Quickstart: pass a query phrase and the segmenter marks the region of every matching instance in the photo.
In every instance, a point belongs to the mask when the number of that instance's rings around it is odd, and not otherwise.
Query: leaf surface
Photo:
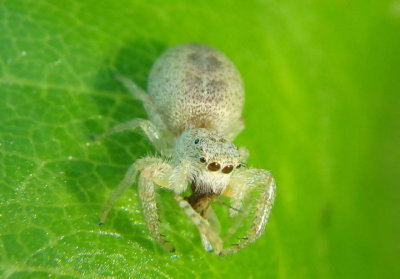
[[[399,221],[399,142],[400,8],[398,1],[334,1],[330,2],[312,1],[98,1],[2,0],[0,4],[0,278],[197,278],[399,278],[400,232]],[[266,232],[256,243],[234,255],[221,258],[204,251],[197,231],[174,202],[170,193],[162,190],[158,197],[163,231],[178,250],[174,253],[165,252],[152,240],[145,226],[135,185],[118,203],[104,226],[97,227],[99,216],[111,192],[118,184],[130,164],[138,158],[155,153],[141,132],[116,135],[98,142],[89,141],[89,137],[103,132],[118,123],[146,115],[140,103],[134,100],[114,78],[116,72],[130,77],[145,89],[149,69],[157,57],[170,46],[191,41],[206,43],[224,52],[237,66],[245,82],[246,98],[244,113],[246,128],[235,143],[248,147],[251,155],[249,165],[271,170],[277,179],[278,195]],[[228,216],[220,216],[222,225],[227,224]]]

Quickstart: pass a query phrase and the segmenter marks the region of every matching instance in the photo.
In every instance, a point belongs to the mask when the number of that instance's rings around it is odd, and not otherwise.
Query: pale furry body
[[[135,128],[140,126],[159,152],[170,158],[169,160],[153,157],[147,157],[136,161],[129,169],[124,179],[113,194],[101,218],[102,224],[113,205],[129,186],[135,181],[137,172],[140,171],[139,184],[139,195],[142,201],[144,216],[150,232],[157,241],[167,249],[174,249],[167,243],[159,232],[157,208],[155,198],[155,185],[173,190],[177,201],[187,215],[199,229],[205,248],[219,254],[229,254],[247,245],[260,236],[266,225],[275,196],[275,181],[267,170],[240,168],[242,162],[246,160],[248,154],[244,147],[239,149],[231,142],[244,127],[241,118],[244,96],[243,86],[239,73],[231,62],[221,53],[210,47],[199,44],[183,44],[167,50],[154,64],[149,77],[148,94],[139,89],[132,81],[123,77],[117,77],[136,98],[142,101],[150,120],[137,119],[118,125],[104,135]],[[250,230],[247,237],[243,238],[233,247],[224,249],[222,241],[207,220],[216,219],[209,203],[222,194],[232,198],[230,215],[237,213],[246,194],[256,188],[261,189]],[[186,190],[191,182],[192,196],[183,199],[179,194]]]
[[[244,101],[244,91],[242,81],[239,73],[232,63],[223,54],[208,46],[197,44],[183,44],[175,47],[164,53],[155,63],[149,75],[148,92],[158,112],[163,118],[170,131],[176,136],[185,130],[196,128],[206,128],[225,135],[231,131],[240,119]]]

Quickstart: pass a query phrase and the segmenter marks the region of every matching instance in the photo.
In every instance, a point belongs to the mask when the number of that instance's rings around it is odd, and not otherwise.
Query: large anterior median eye
[[[208,170],[212,171],[216,171],[220,169],[220,164],[216,162],[213,162],[208,165]]]
[[[225,166],[222,170],[222,173],[229,174],[233,169],[233,165],[227,165],[229,166]]]

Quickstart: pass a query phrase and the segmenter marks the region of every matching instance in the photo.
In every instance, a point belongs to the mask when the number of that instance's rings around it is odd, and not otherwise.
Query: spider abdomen
[[[178,135],[184,130],[196,128],[204,128],[225,134],[240,118],[244,101],[244,93],[242,81],[239,73],[230,60],[223,54],[211,47],[200,44],[182,44],[167,50],[155,63],[149,75],[148,92],[159,114],[172,133]]]

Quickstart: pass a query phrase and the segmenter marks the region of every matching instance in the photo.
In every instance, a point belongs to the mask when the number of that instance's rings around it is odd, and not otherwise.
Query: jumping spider
[[[137,100],[142,101],[150,120],[136,119],[116,126],[101,136],[141,127],[155,147],[167,160],[157,157],[147,157],[137,160],[131,165],[122,181],[112,194],[99,223],[104,223],[109,212],[114,204],[130,185],[134,183],[138,171],[140,172],[138,188],[146,224],[152,236],[166,249],[173,250],[171,244],[167,243],[159,230],[159,221],[155,196],[155,185],[173,190],[176,201],[199,230],[205,250],[212,250],[219,255],[233,253],[256,240],[262,233],[267,223],[275,196],[275,181],[268,170],[240,167],[247,160],[248,152],[244,147],[239,149],[231,142],[245,128],[241,116],[244,99],[244,92],[241,77],[234,65],[223,54],[212,48],[201,44],[182,44],[167,50],[155,63],[149,75],[148,93],[144,92],[130,80],[121,76],[117,77]],[[252,223],[247,235],[232,247],[224,248],[222,241],[210,224],[209,219],[216,219],[210,203],[221,195],[231,198],[230,216],[237,214],[246,195],[254,189],[259,189],[259,196]],[[191,196],[186,198],[180,197],[190,183],[192,191]]]

